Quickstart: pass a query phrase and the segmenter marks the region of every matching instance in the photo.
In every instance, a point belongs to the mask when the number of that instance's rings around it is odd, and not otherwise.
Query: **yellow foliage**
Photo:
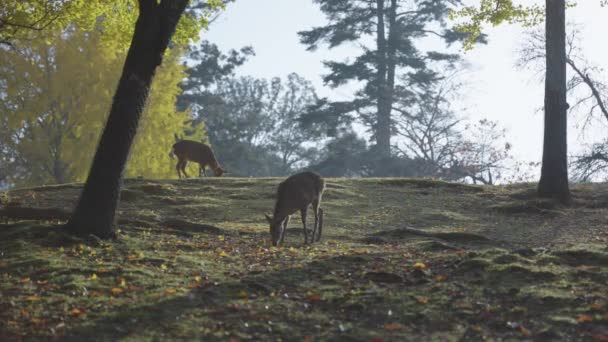
[[[11,182],[20,185],[33,185],[66,182],[80,182],[86,179],[98,141],[109,111],[116,85],[121,74],[127,51],[102,43],[102,33],[72,30],[68,32],[58,32],[50,42],[39,40],[29,42],[27,47],[18,46],[16,50],[0,50],[0,77],[7,82],[0,86],[0,91],[6,92],[6,101],[0,104],[0,112],[9,113],[5,117],[10,136],[21,135],[9,143],[28,168],[22,170]],[[168,52],[157,71],[142,118],[126,172],[126,177],[139,176],[150,178],[176,178],[175,162],[170,159],[169,152],[175,140],[174,135],[183,136],[186,129],[191,132],[189,112],[176,111],[175,104],[181,90],[178,85],[185,76],[185,67],[179,63],[183,49],[176,47]],[[194,130],[198,140],[205,137],[204,127],[200,126]],[[194,166],[189,173],[196,174]]]

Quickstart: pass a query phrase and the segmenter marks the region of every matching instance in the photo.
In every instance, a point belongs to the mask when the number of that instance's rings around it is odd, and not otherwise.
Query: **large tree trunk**
[[[175,30],[177,24],[189,0],[163,0],[159,3],[155,0],[139,0],[139,14],[130,48],[124,65],[123,72],[114,96],[110,114],[97,149],[90,172],[73,215],[65,227],[74,234],[83,235],[93,234],[101,238],[109,238],[114,236],[114,220],[123,174],[129,153],[156,69],[161,64],[163,55]]]
[[[384,17],[385,13],[384,0],[376,0],[377,32],[377,81],[377,124],[375,132],[376,138],[377,151],[380,157],[390,157],[390,106],[387,111],[387,105],[389,101],[387,97],[388,93],[387,78],[388,63],[387,54],[387,43],[385,35],[385,26]]]
[[[545,117],[543,156],[540,181],[538,187],[538,194],[543,197],[553,197],[565,202],[569,202],[570,196],[568,181],[567,146],[567,113],[566,90],[566,62],[565,39],[565,0],[546,0],[546,64],[545,101],[544,105]]]

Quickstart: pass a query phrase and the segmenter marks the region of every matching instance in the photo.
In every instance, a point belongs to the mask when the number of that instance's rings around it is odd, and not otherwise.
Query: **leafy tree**
[[[248,46],[237,50],[231,50],[226,54],[220,51],[217,45],[206,41],[201,41],[198,45],[191,46],[186,58],[197,62],[187,70],[187,77],[181,85],[183,92],[178,99],[181,107],[195,106],[200,102],[202,97],[211,95],[208,89],[215,83],[229,76],[234,76],[235,69],[245,63],[250,57],[255,55],[253,48]]]
[[[368,148],[365,140],[361,138],[353,131],[342,131],[323,148],[319,154],[318,160],[312,162],[306,169],[315,171],[326,177],[361,177],[366,175],[363,165],[367,154]]]
[[[74,26],[86,31],[91,30],[101,25],[106,35],[102,36],[103,41],[120,49],[127,49],[132,38],[133,27],[138,15],[134,1],[130,0],[104,1],[106,0],[20,0],[16,1],[0,1],[0,44],[11,45],[17,41],[22,40],[28,41],[37,38],[46,38],[59,30]],[[207,20],[207,15],[219,5],[229,1],[215,0],[198,3],[179,24],[174,39],[177,43],[186,43],[191,37],[195,37],[198,33],[199,29]]]
[[[416,92],[421,87],[438,79],[439,73],[433,66],[440,64],[449,65],[459,60],[459,55],[436,51],[421,51],[416,42],[430,35],[438,38],[448,45],[458,40],[465,38],[465,34],[460,33],[448,27],[445,21],[451,5],[459,4],[459,0],[393,0],[359,1],[337,0],[316,0],[328,21],[327,25],[299,33],[302,43],[308,46],[308,50],[316,50],[320,44],[326,44],[332,48],[355,41],[361,47],[362,53],[353,60],[324,62],[331,72],[323,78],[326,83],[333,87],[338,87],[348,83],[362,85],[351,101],[330,101],[324,98],[313,108],[304,120],[315,120],[328,122],[329,126],[358,119],[370,128],[377,147],[376,151],[385,158],[390,156],[394,102],[398,98],[405,102],[414,100]]]
[[[87,25],[89,29],[94,25],[95,19],[110,9],[111,2],[107,2],[105,6],[103,1],[65,1],[43,0],[25,0],[23,1],[4,1],[0,2],[0,43],[10,45],[16,40],[27,38],[31,38],[33,33],[41,33],[46,30],[52,31],[65,28],[70,24],[76,24],[79,26]]]
[[[187,78],[182,85],[184,91],[179,100],[181,108],[189,107],[192,111],[194,122],[204,122],[208,130],[209,138],[220,161],[232,175],[243,176],[271,176],[284,175],[303,165],[313,150],[302,145],[311,138],[312,130],[302,130],[297,120],[305,111],[307,107],[316,101],[316,95],[311,83],[296,74],[290,74],[285,81],[278,78],[268,80],[234,76],[234,70],[245,62],[255,52],[249,47],[223,53],[212,43],[202,43],[190,52],[189,58],[198,61],[190,70]]]
[[[193,103],[192,109],[196,119],[203,121],[208,129],[209,138],[220,160],[228,171],[237,176],[254,176],[271,175],[266,151],[262,147],[267,140],[272,129],[271,112],[278,96],[278,84],[269,84],[266,80],[249,77],[223,78],[214,85],[212,95],[205,98],[203,102]]]
[[[268,144],[271,150],[278,154],[281,161],[279,173],[284,174],[288,174],[293,170],[302,167],[316,152],[316,147],[309,148],[305,147],[306,143],[311,141],[318,133],[315,126],[310,127],[306,129],[301,126],[298,120],[306,111],[310,105],[314,104],[317,100],[317,96],[312,84],[307,80],[295,73],[290,73],[284,83],[279,79],[275,79],[279,88],[279,95],[275,106],[272,110],[271,117],[273,128],[268,140]]]
[[[543,156],[541,170],[541,176],[538,186],[538,196],[557,198],[565,203],[570,202],[570,194],[568,182],[567,135],[566,68],[565,17],[566,4],[565,0],[546,0],[544,12],[540,6],[515,6],[511,0],[481,0],[479,7],[469,6],[454,14],[453,17],[466,17],[470,21],[459,26],[462,31],[470,33],[472,37],[481,32],[481,28],[484,23],[489,23],[496,25],[506,21],[515,22],[522,22],[528,25],[534,25],[544,18],[546,41],[545,48],[546,54],[545,99],[544,103],[545,115],[543,149]]]
[[[6,113],[7,125],[3,131],[7,148],[0,153],[13,161],[9,165],[10,182],[16,185],[29,185],[83,181],[86,177],[93,152],[107,114],[107,105],[111,100],[111,90],[118,80],[120,70],[111,67],[124,60],[124,53],[117,52],[100,42],[101,33],[97,31],[87,32],[71,28],[68,32],[62,31],[44,41],[38,39],[28,42],[27,46],[15,43],[13,49],[0,50],[0,92],[6,95],[0,106],[2,112]],[[164,65],[160,68],[151,90],[152,97],[145,109],[141,127],[127,169],[127,175],[160,178],[174,177],[167,152],[173,143],[174,134],[184,132],[189,116],[187,112],[175,110],[176,97],[180,90],[178,84],[184,76],[184,67],[180,63],[180,48],[174,48],[167,56]]]
[[[114,219],[124,170],[133,140],[148,96],[149,90],[157,68],[162,62],[166,50],[189,0],[138,0],[139,15],[136,22],[132,40],[113,101],[109,116],[94,157],[92,166],[75,210],[65,228],[76,234],[92,234],[102,238],[114,237]]]

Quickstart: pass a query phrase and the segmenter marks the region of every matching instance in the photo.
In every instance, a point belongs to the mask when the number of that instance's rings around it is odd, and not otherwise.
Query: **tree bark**
[[[139,14],[131,44],[125,62],[122,74],[113,101],[110,114],[98,145],[91,169],[74,212],[65,227],[76,235],[95,235],[101,238],[110,238],[114,236],[114,222],[124,170],[131,147],[156,69],[161,64],[163,55],[175,30],[177,24],[189,0],[163,0],[159,3],[155,0],[139,0]]]
[[[541,175],[538,187],[539,196],[556,198],[566,203],[570,201],[570,194],[568,182],[567,143],[567,113],[566,90],[566,65],[565,32],[565,0],[546,0],[546,65],[545,98],[544,106],[545,112],[544,142]]]
[[[385,13],[384,0],[376,0],[377,32],[377,76],[377,124],[375,132],[376,136],[377,151],[381,157],[390,157],[390,107],[386,108],[389,101],[387,97],[388,93],[387,76],[388,65],[387,52],[387,43],[385,35],[385,24],[384,17]]]

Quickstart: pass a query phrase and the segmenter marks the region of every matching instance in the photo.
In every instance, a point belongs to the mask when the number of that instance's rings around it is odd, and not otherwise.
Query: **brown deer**
[[[266,218],[270,224],[270,231],[273,247],[283,242],[288,223],[292,214],[299,210],[301,215],[304,231],[305,244],[308,244],[308,233],[306,223],[306,217],[308,206],[312,204],[315,216],[315,225],[312,233],[311,244],[315,241],[319,241],[321,237],[323,222],[323,211],[320,207],[323,192],[325,187],[325,183],[321,176],[312,172],[303,172],[291,176],[279,184],[277,194],[273,217],[266,214]]]
[[[178,174],[178,176],[181,180],[183,174],[186,179],[188,176],[185,169],[189,160],[190,161],[195,162],[199,164],[199,178],[201,170],[206,177],[205,168],[208,164],[218,178],[220,176],[225,172],[218,163],[210,146],[199,142],[188,140],[181,140],[173,145],[170,155],[172,159],[177,155],[178,160],[176,167]]]

